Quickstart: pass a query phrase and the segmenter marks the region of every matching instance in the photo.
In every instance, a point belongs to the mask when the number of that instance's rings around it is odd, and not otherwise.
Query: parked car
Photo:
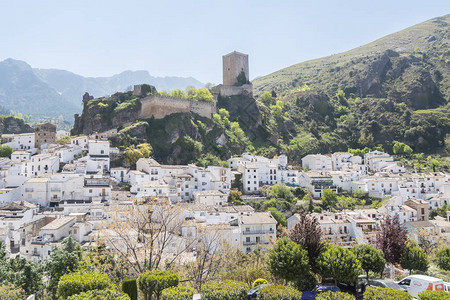
[[[393,289],[406,291],[406,289],[401,286],[393,281],[382,279],[373,279],[368,281],[368,286],[376,287],[391,288]]]
[[[257,298],[257,294],[259,290],[260,289],[266,286],[269,286],[269,284],[262,284],[260,285],[259,285],[249,290],[247,294],[248,297],[246,297],[250,300],[255,299]]]
[[[303,291],[302,294],[302,300],[315,300],[318,294],[324,292],[330,291],[339,292],[341,291],[339,287],[333,285],[319,284],[311,291]]]
[[[356,299],[361,300],[363,299],[363,294],[367,285],[367,277],[364,275],[360,275],[357,282],[353,283],[347,283],[339,282],[338,281],[337,286],[341,291],[355,296]],[[330,278],[325,278],[322,280],[322,284],[335,285],[335,283],[334,279]]]
[[[422,292],[427,290],[434,291],[444,291],[444,281],[438,278],[422,275],[410,275],[398,282],[399,285],[407,291],[410,295],[414,297],[418,297],[418,294]]]

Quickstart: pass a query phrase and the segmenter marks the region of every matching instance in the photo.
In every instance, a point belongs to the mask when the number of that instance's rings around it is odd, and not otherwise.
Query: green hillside
[[[450,110],[448,103],[450,96],[450,14],[442,17],[433,19],[385,37],[347,52],[297,64],[257,79],[253,83],[261,108],[267,111],[266,124],[274,136],[273,140],[293,158],[299,158],[307,153],[345,150],[349,147],[371,147],[382,145],[388,150],[394,141],[401,141],[410,145],[415,151],[428,153],[448,151],[450,120]],[[269,91],[274,97],[268,95]]]

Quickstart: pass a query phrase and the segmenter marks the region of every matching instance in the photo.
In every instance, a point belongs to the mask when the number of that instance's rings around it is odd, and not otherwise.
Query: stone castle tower
[[[244,72],[246,80],[249,81],[249,70],[248,55],[235,51],[223,56],[223,86],[232,86],[236,84],[238,75],[242,72]]]

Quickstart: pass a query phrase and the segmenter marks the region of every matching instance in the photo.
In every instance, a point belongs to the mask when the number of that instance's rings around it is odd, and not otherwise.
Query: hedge
[[[387,300],[411,300],[412,298],[413,297],[406,292],[401,290],[395,290],[390,288],[372,287],[368,287],[364,293],[364,299],[367,300],[380,300],[378,299]]]
[[[67,298],[67,300],[130,300],[130,297],[126,294],[116,290],[110,289],[107,289],[103,290],[93,290],[74,295]]]
[[[201,300],[247,300],[247,291],[248,287],[245,283],[237,281],[229,280],[223,280],[221,281],[211,281],[204,284],[202,288],[201,295]]]
[[[355,300],[355,298],[354,296],[347,293],[341,292],[340,292],[326,291],[328,292],[324,292],[317,295],[316,300]]]
[[[257,299],[262,300],[301,300],[302,296],[302,293],[295,289],[291,287],[280,285],[270,285],[262,288],[258,291],[257,295]]]
[[[164,271],[160,270],[151,270],[153,271],[148,271],[139,275],[139,288],[144,294],[147,300],[151,295],[155,295],[158,300],[160,299],[163,290],[170,287],[177,286],[179,282],[179,278],[177,274],[171,271],[167,270]]]
[[[132,277],[126,277],[128,278],[124,278],[122,282],[122,291],[128,295],[131,299],[132,300],[137,300],[138,298],[137,282],[136,278]]]
[[[424,291],[418,295],[419,299],[420,300],[450,300],[450,293],[443,291]]]
[[[162,300],[191,300],[193,297],[194,293],[194,289],[190,287],[184,286],[179,285],[179,286],[167,288],[162,291]]]
[[[268,281],[267,280],[262,278],[259,278],[255,280],[252,285],[253,288],[263,284],[268,284]]]
[[[73,295],[92,290],[100,289],[99,290],[111,288],[113,284],[111,282],[107,275],[103,273],[97,272],[89,272],[87,273],[76,272],[63,275],[60,279],[57,290],[57,296],[65,299]]]

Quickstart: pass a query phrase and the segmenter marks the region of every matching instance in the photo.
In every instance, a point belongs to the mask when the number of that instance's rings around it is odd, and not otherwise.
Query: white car
[[[416,297],[422,292],[427,290],[434,291],[444,291],[444,281],[438,278],[422,275],[410,275],[398,282],[397,283],[408,292],[411,296]]]

